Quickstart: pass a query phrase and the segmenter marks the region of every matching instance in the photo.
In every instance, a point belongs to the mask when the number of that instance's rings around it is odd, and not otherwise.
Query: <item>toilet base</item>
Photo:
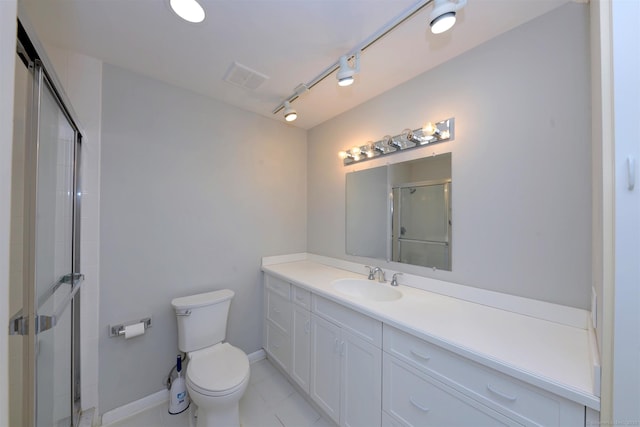
[[[214,411],[208,413],[200,408],[193,408],[197,410],[197,420],[196,427],[240,427],[239,408],[239,403],[234,405],[230,405],[225,408],[218,408]]]

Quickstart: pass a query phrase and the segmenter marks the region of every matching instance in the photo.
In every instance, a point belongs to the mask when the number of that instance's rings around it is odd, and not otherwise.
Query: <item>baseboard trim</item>
[[[265,350],[261,348],[261,349],[258,350],[250,354],[248,354],[248,357],[250,364],[257,362],[266,358],[266,354]]]
[[[169,394],[168,390],[164,389],[157,392],[109,411],[105,412],[102,416],[101,423],[102,426],[107,426],[137,413],[166,402],[169,398]]]
[[[106,427],[110,424],[120,421],[135,414],[164,403],[169,400],[169,394],[168,390],[164,389],[135,401],[129,403],[104,413],[101,420],[101,425]],[[248,355],[249,362],[254,363],[266,358],[266,353],[263,348],[256,351]]]

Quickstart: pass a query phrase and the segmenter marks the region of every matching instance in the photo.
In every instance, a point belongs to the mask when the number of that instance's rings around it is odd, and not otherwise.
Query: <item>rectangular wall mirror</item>
[[[440,155],[353,172],[346,174],[346,254],[380,259],[452,271],[452,266],[452,207],[451,152]]]

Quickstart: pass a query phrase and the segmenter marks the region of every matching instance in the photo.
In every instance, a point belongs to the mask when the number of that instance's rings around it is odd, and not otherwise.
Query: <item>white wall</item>
[[[9,247],[10,243],[11,181],[14,83],[16,48],[16,32],[17,0],[0,0],[0,319],[6,319],[10,318],[9,307]],[[5,333],[0,333],[0,425],[9,425],[8,389],[8,336],[4,328]]]
[[[262,256],[298,252],[306,250],[306,132],[106,64],[103,70],[102,113],[100,272],[100,385],[100,411],[104,412],[163,389],[163,380],[173,365],[178,350],[176,320],[170,304],[172,298],[223,288],[233,289],[235,294],[230,311],[227,340],[250,354],[262,346],[262,292],[260,266]],[[107,337],[108,325],[142,318],[152,316],[153,325],[145,335],[129,340]]]
[[[435,153],[452,152],[453,210],[453,272],[445,272],[395,264],[392,268],[458,283],[585,309],[589,307],[591,280],[591,169],[588,5],[571,3],[498,37],[354,109],[311,130],[308,137],[308,252],[390,266],[384,262],[346,257],[344,246],[344,174],[350,171]],[[456,137],[455,141],[374,160],[345,168],[337,155],[340,150],[432,121],[445,119],[452,116],[456,117]]]

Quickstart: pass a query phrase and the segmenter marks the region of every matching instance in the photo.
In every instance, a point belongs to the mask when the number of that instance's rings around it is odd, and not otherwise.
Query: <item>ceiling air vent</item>
[[[232,84],[251,90],[257,89],[263,82],[269,78],[269,77],[265,75],[236,62],[234,62],[224,76],[223,80]]]

